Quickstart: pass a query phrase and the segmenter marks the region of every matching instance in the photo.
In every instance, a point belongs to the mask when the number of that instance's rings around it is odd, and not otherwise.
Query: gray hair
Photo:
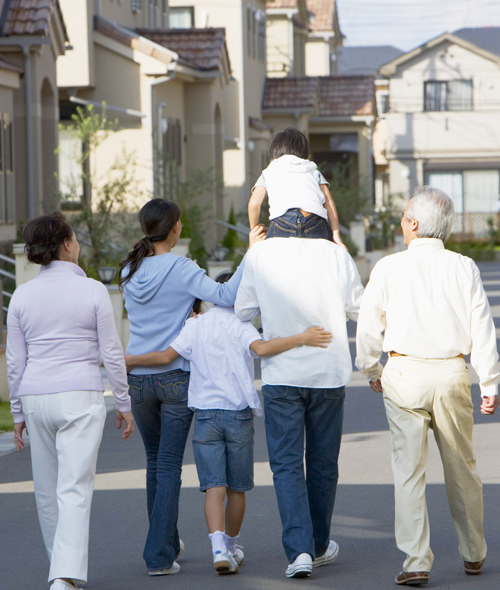
[[[453,201],[446,193],[439,189],[429,186],[422,186],[415,189],[413,198],[408,208],[406,215],[408,220],[416,219],[418,222],[417,237],[422,238],[436,238],[445,241],[451,233],[455,214]]]

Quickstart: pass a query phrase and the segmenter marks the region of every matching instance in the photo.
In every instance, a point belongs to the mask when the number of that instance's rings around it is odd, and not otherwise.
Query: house
[[[342,46],[337,49],[337,69],[339,74],[346,75],[373,75],[375,79],[375,96],[377,107],[377,119],[373,131],[374,186],[374,204],[376,209],[380,210],[388,198],[387,190],[388,184],[388,163],[385,152],[387,143],[387,128],[386,113],[389,107],[389,81],[378,74],[379,67],[403,54],[401,50],[392,46]]]
[[[370,199],[373,199],[373,171],[372,138],[376,115],[374,75],[337,75],[337,53],[343,42],[344,37],[340,30],[335,0],[269,0],[266,5],[268,58],[267,62],[268,70],[262,105],[263,120],[276,131],[287,127],[297,127],[309,138],[312,158],[321,166],[328,178],[334,165],[340,163],[353,184],[359,186],[361,181]]]
[[[2,163],[0,173],[0,242],[14,241],[20,224],[54,206],[54,196],[58,187],[57,179],[58,163],[55,151],[58,145],[57,129],[59,116],[57,93],[56,60],[65,53],[69,39],[58,0],[0,0],[0,95]]]
[[[96,160],[101,170],[107,170],[123,149],[134,154],[135,176],[144,200],[153,196],[167,197],[168,178],[173,164],[182,177],[198,168],[210,169],[223,176],[224,128],[231,128],[232,113],[226,108],[231,92],[231,69],[224,28],[203,28],[169,29],[164,26],[168,23],[167,3],[113,2],[95,3],[89,0],[61,0],[61,7],[75,48],[58,61],[58,81],[62,123],[70,121],[71,115],[79,105],[93,105],[98,109],[104,100],[109,117],[118,118],[118,129],[98,149]],[[201,204],[211,221],[206,224],[206,245],[212,249],[216,244],[219,233],[214,219],[224,215],[220,182]],[[71,155],[78,146],[72,145],[73,139],[62,129],[61,134],[61,182],[64,187],[72,173]],[[169,166],[162,165],[168,159]]]
[[[425,183],[442,188],[453,198],[457,215],[454,232],[466,234],[485,235],[488,229],[487,220],[497,212],[500,193],[500,27],[461,29],[452,34],[445,33],[383,65],[378,71],[389,83],[389,110],[386,114],[387,128],[386,156],[389,164],[388,193],[401,196],[403,203],[411,196],[414,187]]]
[[[224,184],[223,215],[226,219],[231,203],[236,212],[243,212],[246,218],[247,203],[253,183],[259,176],[263,167],[267,166],[267,147],[273,130],[262,119],[261,102],[266,76],[266,4],[264,0],[169,0],[170,20],[170,27],[184,27],[189,26],[201,29],[208,27],[219,27],[225,30],[227,47],[231,66],[231,80],[222,106],[224,146],[223,155],[223,174]]]

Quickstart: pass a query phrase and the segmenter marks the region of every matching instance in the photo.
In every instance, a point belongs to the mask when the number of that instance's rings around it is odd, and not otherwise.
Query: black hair
[[[45,266],[55,260],[59,260],[60,249],[65,240],[71,240],[74,233],[71,225],[59,210],[49,215],[40,216],[32,220],[25,225],[23,229],[23,238],[26,244],[26,254],[29,261],[33,263]]]
[[[270,162],[284,155],[294,155],[303,159],[308,159],[309,153],[309,144],[305,134],[294,128],[287,128],[276,133],[271,140],[268,150],[268,158]]]
[[[154,250],[153,243],[164,241],[168,236],[176,224],[181,218],[181,211],[178,205],[170,201],[158,198],[155,198],[144,205],[139,212],[139,220],[143,233],[146,235],[134,245],[132,250],[120,264],[120,274],[119,283],[122,287],[132,278],[133,274],[137,271],[145,257],[149,256],[154,254]],[[129,265],[129,270],[127,275],[124,279],[122,275],[123,269]]]
[[[233,272],[223,271],[215,278],[215,282],[223,284],[229,281],[234,274]],[[197,298],[194,302],[193,307],[193,312],[199,315],[201,309],[202,300]]]

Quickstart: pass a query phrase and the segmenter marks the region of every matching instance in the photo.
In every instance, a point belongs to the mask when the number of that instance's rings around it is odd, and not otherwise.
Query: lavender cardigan
[[[117,409],[122,412],[130,411],[130,406],[123,350],[116,330],[111,302],[106,287],[97,281],[87,278],[83,270],[72,262],[54,261],[47,266],[42,267],[37,278],[17,288],[10,302],[7,323],[8,331],[6,356],[12,415],[16,423],[24,421],[20,397],[29,395],[59,393],[68,391],[87,390],[104,391],[104,386],[100,371],[100,364],[102,358],[117,404]]]

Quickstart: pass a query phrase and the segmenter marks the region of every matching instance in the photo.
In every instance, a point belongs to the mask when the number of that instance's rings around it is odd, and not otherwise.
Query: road
[[[287,564],[281,544],[281,529],[267,456],[263,420],[256,418],[256,487],[248,496],[247,514],[240,540],[247,558],[238,575],[222,577],[216,575],[211,564],[211,551],[203,516],[203,495],[198,490],[192,450],[189,443],[186,451],[180,509],[179,529],[187,550],[180,559],[181,573],[175,576],[149,578],[142,560],[142,550],[147,528],[143,447],[138,432],[127,442],[122,442],[114,426],[112,413],[108,415],[99,457],[90,531],[89,583],[84,587],[94,590],[133,590],[169,588],[176,590],[210,590],[227,586],[234,590],[272,590],[314,588],[361,590],[381,590],[395,588],[393,578],[402,568],[403,556],[396,548],[393,535],[393,493],[388,429],[381,397],[373,393],[359,373],[355,373],[346,395],[344,434],[340,460],[340,480],[330,536],[340,544],[339,558],[334,564],[316,569],[310,579],[288,580],[283,573]],[[427,496],[431,527],[431,541],[435,559],[429,587],[438,588],[497,590],[500,586],[500,416],[484,417],[479,412],[480,399],[476,376],[472,375],[476,422],[474,437],[479,469],[484,482],[485,528],[490,554],[481,578],[465,577],[457,548],[457,542],[447,502],[437,450],[432,439],[429,462]],[[27,450],[21,453],[11,452],[0,456],[0,589],[5,590],[40,590],[47,587],[48,564],[38,524],[31,477],[30,454]],[[500,331],[500,263],[485,263],[480,266],[494,315],[498,335]],[[351,323],[349,329],[353,355],[355,326]]]

